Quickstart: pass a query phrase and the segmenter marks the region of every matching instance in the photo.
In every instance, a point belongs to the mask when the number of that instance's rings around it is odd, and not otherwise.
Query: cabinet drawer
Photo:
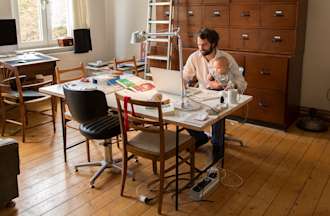
[[[234,49],[243,50],[256,50],[258,49],[259,35],[258,30],[252,29],[231,29],[230,32],[230,48]]]
[[[268,4],[266,5],[262,5],[261,8],[261,25],[264,27],[269,27],[274,28],[272,27],[283,28],[294,28],[296,25],[296,5],[289,4],[283,5],[285,4]]]
[[[230,0],[204,0],[203,3],[206,4],[221,4],[219,3],[224,4],[229,4]]]
[[[222,26],[228,26],[229,24],[229,8],[226,6],[204,6],[203,18],[204,20],[204,26],[212,28]]]
[[[286,58],[275,57],[263,56],[259,56],[248,55],[246,58],[245,77],[249,87],[254,88],[270,89],[282,91],[284,94],[286,87],[287,79],[288,59]]]
[[[184,6],[179,6],[179,24],[182,25],[196,26],[200,27],[202,24],[202,8],[199,6],[192,6],[188,7]]]
[[[177,3],[182,4],[201,4],[202,2],[202,0],[177,0]]]
[[[229,48],[229,29],[223,28],[215,28],[214,30],[218,32],[220,38],[218,46],[220,48]]]
[[[293,53],[295,49],[295,42],[296,44],[295,37],[295,31],[293,30],[264,30],[260,31],[260,48],[262,51],[276,53]]]
[[[239,3],[257,3],[260,1],[258,0],[231,0],[231,2],[236,3],[236,2]]]
[[[296,2],[299,0],[260,0],[260,2],[276,2],[279,3],[277,2],[285,3],[292,2]]]
[[[231,4],[230,9],[230,24],[234,26],[244,26],[244,28],[249,27],[255,27],[259,26],[260,13],[259,12],[259,5],[255,4]]]
[[[27,76],[25,80],[33,80],[37,79],[35,77],[36,74],[49,75],[53,75],[55,70],[56,64],[56,62],[48,62],[46,63],[31,64],[29,65],[19,66],[17,67],[19,71],[20,74],[23,74]]]
[[[267,90],[263,90],[250,88],[247,90],[247,94],[253,96],[253,101],[249,104],[248,113],[248,117],[249,119],[258,120],[266,122],[269,122],[277,124],[284,124],[284,112],[285,98],[283,94],[277,91]]]
[[[199,30],[199,28],[195,26],[180,26],[181,30],[180,34],[182,38],[183,47],[192,47],[197,48],[197,43],[196,41],[197,37],[197,33]]]

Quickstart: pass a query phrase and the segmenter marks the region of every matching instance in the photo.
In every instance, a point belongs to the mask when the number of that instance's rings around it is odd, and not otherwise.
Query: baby
[[[232,88],[234,87],[232,82],[230,81],[229,76],[229,62],[227,58],[223,56],[216,58],[213,63],[214,70],[211,70],[207,78],[210,81],[217,81],[220,85],[220,89],[225,89]],[[214,89],[214,87],[210,86],[209,87],[210,89]]]

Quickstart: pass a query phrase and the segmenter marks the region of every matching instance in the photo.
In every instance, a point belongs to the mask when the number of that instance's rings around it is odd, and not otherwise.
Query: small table
[[[22,75],[27,75],[26,80],[35,80],[35,75],[37,74],[48,75],[52,75],[54,84],[56,80],[56,75],[55,71],[56,63],[59,59],[43,54],[39,53],[27,53],[29,54],[25,54],[17,55],[12,57],[0,58],[0,62],[3,62],[11,65],[12,66],[17,68],[21,76]]]

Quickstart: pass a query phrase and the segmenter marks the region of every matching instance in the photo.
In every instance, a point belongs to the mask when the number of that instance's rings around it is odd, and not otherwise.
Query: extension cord
[[[215,189],[219,181],[219,173],[218,169],[211,167],[208,171],[208,175],[203,179],[193,186],[190,190],[190,197],[194,200],[199,201],[203,199],[206,195],[214,189]]]

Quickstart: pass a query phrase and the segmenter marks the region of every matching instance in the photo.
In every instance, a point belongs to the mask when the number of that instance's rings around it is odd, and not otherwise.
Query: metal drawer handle
[[[190,32],[189,31],[188,36],[189,38],[193,38],[194,37],[194,33]]]
[[[265,103],[261,101],[259,101],[258,104],[258,106],[263,108],[267,108],[270,106]]]
[[[188,12],[188,16],[194,16],[194,14],[192,10],[189,10]]]
[[[171,12],[167,11],[163,14],[167,17],[171,16],[170,15],[170,13]]]
[[[272,39],[272,41],[273,43],[282,42],[282,40],[281,36],[274,36]]]
[[[214,10],[213,12],[213,16],[218,17],[222,16],[221,15],[220,11],[218,10]]]
[[[250,17],[250,11],[242,11],[240,14],[241,17]]]
[[[271,72],[269,70],[265,69],[261,69],[260,74],[263,75],[271,75]]]
[[[243,40],[248,40],[249,39],[249,35],[247,34],[242,34],[241,37]]]
[[[283,17],[284,16],[284,12],[281,10],[276,10],[274,13],[274,17]]]

